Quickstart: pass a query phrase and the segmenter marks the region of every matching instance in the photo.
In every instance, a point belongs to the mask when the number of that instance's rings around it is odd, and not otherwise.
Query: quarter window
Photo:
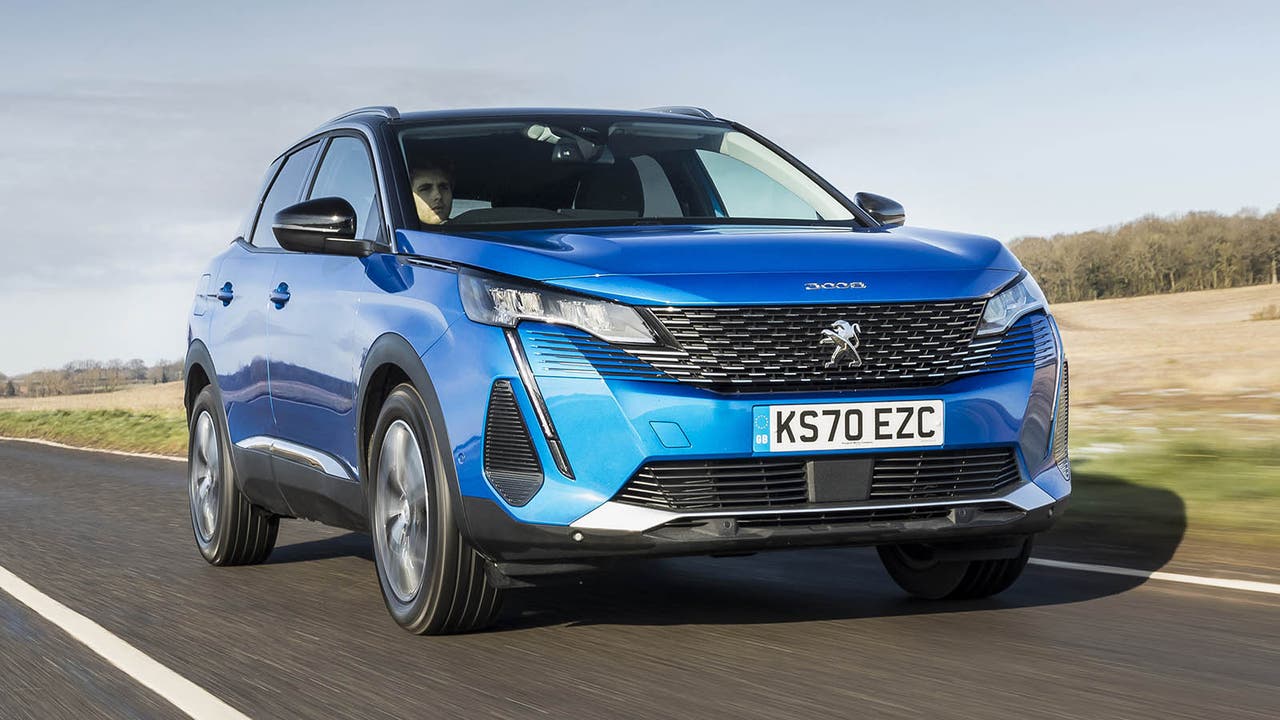
[[[298,150],[288,157],[263,200],[251,241],[257,247],[275,248],[279,246],[271,229],[272,221],[276,213],[288,206],[298,202],[302,187],[319,147],[319,143],[314,143]]]
[[[309,198],[339,197],[348,201],[356,213],[357,225],[356,238],[380,241],[381,218],[376,184],[368,152],[360,139],[348,136],[338,136],[331,141],[325,153]]]

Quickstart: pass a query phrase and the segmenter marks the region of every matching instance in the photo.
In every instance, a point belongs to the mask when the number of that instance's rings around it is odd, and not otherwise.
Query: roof
[[[401,113],[393,106],[372,106],[356,109],[338,116],[324,123],[323,127],[343,121],[362,121],[368,123],[381,121],[406,123],[520,117],[595,116],[622,117],[641,119],[671,119],[674,115],[694,120],[719,122],[717,118],[709,112],[700,108],[685,106],[674,106],[641,110],[594,109],[584,108],[538,108],[534,107],[449,109]]]

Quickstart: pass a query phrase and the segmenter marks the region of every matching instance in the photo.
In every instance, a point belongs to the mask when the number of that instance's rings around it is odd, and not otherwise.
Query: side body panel
[[[215,297],[208,299],[204,317],[208,323],[208,336],[206,340],[224,405],[231,441],[235,443],[249,437],[272,434],[275,430],[269,394],[268,358],[268,290],[277,255],[269,252],[254,252],[242,241],[236,241],[223,255],[209,288]],[[230,301],[226,300],[226,290],[230,290]],[[223,291],[223,301],[215,296]]]
[[[444,334],[449,325],[462,315],[455,273],[446,268],[417,266],[391,254],[377,254],[361,259],[291,253],[280,257],[272,287],[287,281],[291,300],[281,309],[270,308],[271,348],[271,378],[277,437],[331,455],[343,464],[353,480],[359,480],[361,468],[359,426],[360,381],[371,346],[384,334],[402,336],[419,355]]]
[[[355,456],[354,442],[356,383],[362,349],[354,336],[355,320],[362,293],[378,289],[367,274],[370,267],[381,267],[380,260],[283,252],[277,261],[270,287],[287,291],[290,300],[282,305],[270,304],[268,325],[271,336],[269,358],[271,396],[277,437],[348,459]],[[345,470],[354,478],[354,467],[349,463]]]

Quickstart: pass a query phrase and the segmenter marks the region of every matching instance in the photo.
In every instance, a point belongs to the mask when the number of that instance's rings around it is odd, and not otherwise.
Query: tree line
[[[1213,212],[1194,212],[1168,217],[1148,216],[1105,229],[1043,237],[1023,237],[1010,242],[1010,248],[1034,275],[1052,303],[1277,283],[1277,267],[1280,263],[1280,207],[1265,214],[1249,208],[1228,216]]]
[[[115,391],[130,385],[163,383],[182,379],[184,361],[162,361],[149,365],[139,358],[125,361],[114,359],[109,361],[79,360],[68,363],[59,369],[43,369],[0,381],[0,395],[38,397]]]

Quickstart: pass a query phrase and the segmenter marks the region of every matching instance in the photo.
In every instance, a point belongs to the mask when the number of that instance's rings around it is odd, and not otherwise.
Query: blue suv
[[[504,591],[629,556],[720,555],[799,547],[875,545],[891,577],[909,594],[936,599],[984,597],[1009,588],[1026,564],[1034,535],[1050,527],[1068,500],[1067,369],[1057,328],[1039,286],[1002,244],[989,238],[905,227],[900,204],[863,192],[849,198],[766,138],[698,108],[674,107],[637,112],[527,109],[411,113],[375,106],[336,117],[277,157],[238,236],[201,276],[190,320],[185,378],[190,434],[189,495],[195,538],[205,560],[219,566],[262,562],[272,551],[280,518],[303,518],[371,533],[383,598],[396,623],[414,633],[464,632],[493,623]]]

